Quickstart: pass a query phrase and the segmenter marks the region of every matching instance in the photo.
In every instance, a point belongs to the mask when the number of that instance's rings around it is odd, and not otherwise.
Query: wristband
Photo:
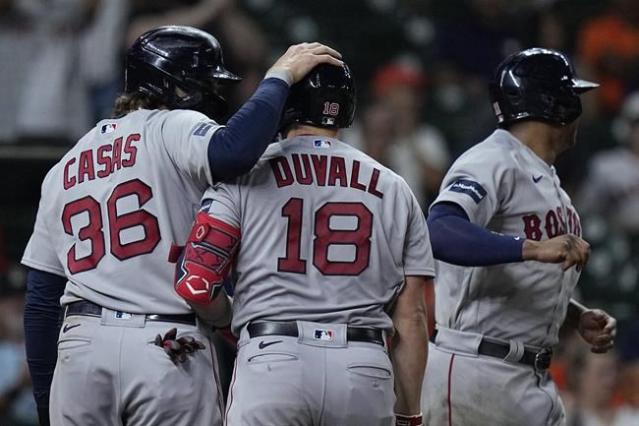
[[[421,413],[414,415],[404,415],[395,413],[396,421],[396,426],[423,426],[423,417]]]

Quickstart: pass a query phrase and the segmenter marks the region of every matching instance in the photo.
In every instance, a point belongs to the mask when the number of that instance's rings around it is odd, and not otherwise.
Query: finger
[[[601,346],[595,346],[591,347],[591,352],[594,353],[600,354],[605,353],[612,349],[615,346],[612,344],[607,344],[609,345]]]
[[[341,59],[342,57],[341,53],[334,49],[328,46],[317,43],[319,45],[309,49],[310,53],[312,53],[316,55],[320,55],[327,54],[336,58],[337,58]]]
[[[197,347],[197,349],[201,350],[205,349],[205,345],[201,342],[200,341],[196,341],[195,343]]]
[[[313,67],[318,64],[323,63],[332,64],[330,65],[339,66],[343,66],[343,62],[340,60],[330,55],[326,54],[322,55],[313,55],[312,59],[313,65]]]
[[[604,328],[604,331],[610,333],[614,336],[616,335],[616,319],[608,316],[606,324]]]
[[[177,334],[177,330],[176,328],[172,328],[165,334],[164,339],[165,340],[175,340]]]

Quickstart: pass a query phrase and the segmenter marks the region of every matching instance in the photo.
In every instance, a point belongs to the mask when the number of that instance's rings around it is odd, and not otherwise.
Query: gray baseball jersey
[[[472,222],[495,232],[536,240],[548,239],[567,232],[581,236],[580,221],[568,195],[562,190],[556,171],[505,130],[496,130],[492,135],[463,154],[451,167],[444,179],[439,196],[434,203],[451,202],[461,205]],[[559,329],[564,319],[569,300],[580,274],[575,267],[563,272],[561,264],[545,264],[537,262],[523,262],[484,267],[463,267],[437,261],[436,316],[438,324],[456,330],[477,333],[507,340],[514,339],[534,346],[548,346],[557,343]]]
[[[230,184],[218,184],[205,194],[204,203],[210,215],[241,229],[241,246],[236,265],[237,278],[233,306],[233,329],[236,334],[248,322],[256,320],[292,321],[301,320],[391,329],[393,324],[385,310],[400,290],[405,275],[434,276],[434,267],[427,229],[422,211],[404,180],[363,153],[336,139],[310,136],[300,136],[271,145],[251,173]]]
[[[219,126],[201,113],[183,110],[138,110],[120,118],[101,121],[78,142],[48,173],[42,185],[42,193],[34,230],[21,263],[34,268],[67,277],[68,281],[61,303],[66,304],[76,300],[84,299],[111,309],[134,313],[177,314],[191,312],[186,302],[175,294],[172,286],[174,267],[167,260],[171,242],[185,242],[205,188],[212,183],[207,151],[209,139]]]

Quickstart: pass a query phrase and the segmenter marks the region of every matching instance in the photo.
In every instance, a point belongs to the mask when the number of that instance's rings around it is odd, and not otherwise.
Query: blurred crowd
[[[114,98],[122,88],[123,52],[136,37],[152,27],[169,24],[193,25],[213,33],[222,43],[227,67],[245,79],[229,97],[236,108],[253,92],[273,58],[293,42],[320,40],[340,50],[353,70],[358,86],[357,124],[343,133],[343,138],[405,177],[426,212],[449,165],[459,154],[488,135],[496,125],[487,94],[487,82],[495,66],[508,54],[526,47],[539,46],[562,50],[572,58],[580,76],[601,83],[601,88],[585,96],[578,145],[561,159],[557,169],[581,214],[585,237],[594,247],[590,263],[582,275],[578,296],[588,305],[605,308],[620,320],[620,335],[616,353],[593,356],[574,336],[567,336],[552,370],[564,394],[570,426],[639,424],[639,136],[639,0],[325,0],[321,2],[275,0],[0,0],[0,147],[69,146],[100,118],[110,115]],[[20,325],[24,278],[17,263],[29,235],[39,193],[22,196],[24,187],[3,188],[5,212],[0,217],[0,361],[5,368],[0,371],[0,424],[33,424],[33,404],[29,398]],[[18,169],[26,175],[38,167],[50,167],[55,158],[49,163],[34,163]],[[0,161],[13,162],[7,153]]]

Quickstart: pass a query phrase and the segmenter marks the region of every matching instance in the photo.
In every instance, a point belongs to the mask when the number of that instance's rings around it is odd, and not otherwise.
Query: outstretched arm
[[[253,167],[267,147],[273,140],[278,130],[283,109],[286,103],[290,85],[299,81],[318,64],[325,63],[341,66],[341,55],[330,47],[317,43],[303,43],[290,47],[286,52],[271,68],[253,96],[229,119],[227,125],[214,133],[208,145],[208,157],[213,179],[217,181],[233,179],[246,173]]]
[[[582,239],[574,235],[566,234],[542,241],[535,241],[492,232],[470,221],[462,207],[452,202],[439,202],[432,207],[428,220],[431,244],[433,249],[434,257],[445,262],[462,266],[486,266],[532,260],[547,263],[561,263],[564,270],[573,266],[582,267],[587,263],[590,251],[590,245]]]

